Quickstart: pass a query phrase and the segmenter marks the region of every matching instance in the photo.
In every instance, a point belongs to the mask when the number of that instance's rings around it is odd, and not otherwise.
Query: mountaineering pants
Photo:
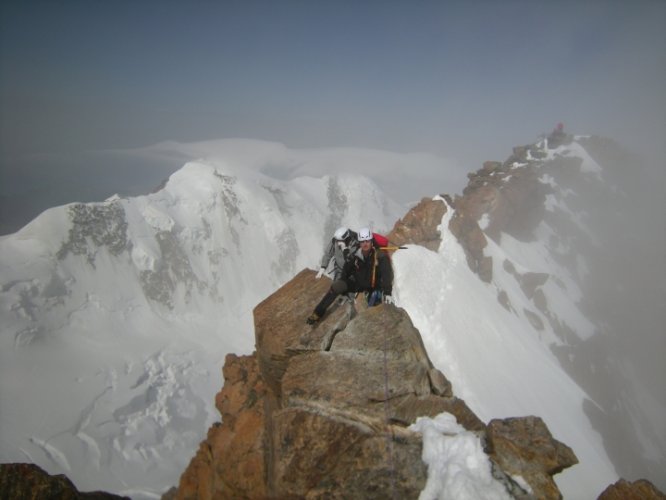
[[[344,280],[335,280],[326,294],[315,308],[314,312],[320,317],[322,317],[327,309],[335,300],[337,296],[342,294],[347,293],[350,287]]]

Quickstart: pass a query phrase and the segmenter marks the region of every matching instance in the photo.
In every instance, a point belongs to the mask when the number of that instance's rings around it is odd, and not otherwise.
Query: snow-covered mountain
[[[593,498],[617,475],[636,479],[646,476],[662,488],[666,451],[666,405],[657,378],[636,376],[641,364],[660,364],[666,348],[662,325],[651,329],[661,310],[649,307],[649,302],[664,299],[663,268],[654,268],[655,260],[636,262],[638,254],[626,253],[621,246],[628,233],[637,238],[639,246],[648,244],[649,219],[630,218],[640,212],[625,209],[634,199],[615,185],[616,173],[595,161],[618,146],[610,140],[580,136],[553,145],[547,139],[516,149],[506,162],[487,162],[482,169],[469,175],[470,180],[461,197],[440,199],[448,208],[439,227],[443,239],[436,253],[417,246],[395,255],[398,304],[405,308],[424,338],[428,352],[452,382],[456,391],[484,421],[515,415],[517,411],[542,416],[556,438],[572,446],[581,463],[555,477],[566,498]],[[641,230],[617,230],[640,221],[647,225]],[[636,270],[652,269],[653,277],[648,281]],[[622,347],[632,341],[636,350]]]
[[[0,314],[3,322],[0,340],[0,461],[32,461],[52,473],[66,473],[81,490],[104,489],[138,498],[158,496],[177,481],[210,424],[219,418],[213,406],[214,393],[221,387],[221,367],[226,353],[250,353],[253,349],[252,308],[304,267],[317,267],[323,244],[338,225],[367,226],[386,233],[406,211],[404,202],[452,189],[438,182],[433,158],[358,151],[291,151],[280,145],[250,141],[224,141],[186,146],[162,144],[145,153],[207,158],[185,164],[157,193],[134,198],[113,198],[101,203],[70,205],[49,210],[17,233],[0,238]],[[498,223],[500,213],[511,220],[510,209],[497,205],[499,198],[488,195],[472,218],[487,244],[474,253],[448,223],[464,212],[464,205],[449,206],[440,223],[441,245],[434,251],[416,245],[394,254],[395,296],[420,331],[432,361],[452,382],[455,390],[482,419],[533,414],[542,417],[556,437],[573,448],[581,463],[555,477],[566,498],[593,498],[618,477],[601,425],[613,402],[631,406],[626,412],[635,418],[636,447],[657,464],[664,456],[664,406],[626,375],[623,392],[642,391],[639,395],[604,401],[562,361],[566,357],[578,369],[588,357],[578,354],[601,334],[600,321],[586,306],[584,280],[594,268],[571,237],[589,234],[597,223],[581,205],[581,186],[606,185],[602,167],[578,141],[556,147],[541,141],[495,172],[493,165],[471,180],[498,192],[490,179],[495,176],[507,184],[528,166],[535,174],[545,202],[528,214],[537,214],[529,238]],[[548,277],[533,284],[549,307],[541,307],[519,277]],[[570,160],[574,177],[552,176],[547,169]],[[429,191],[417,192],[422,172]],[[437,203],[450,204],[437,195]]]
[[[1,264],[0,410],[1,462],[29,461],[40,465],[52,473],[65,473],[83,490],[100,489],[132,495],[160,494],[177,480],[208,426],[218,417],[212,402],[221,382],[221,369],[226,353],[250,353],[253,349],[252,307],[305,266],[316,266],[326,239],[343,223],[387,231],[405,209],[388,199],[369,178],[351,174],[278,180],[262,174],[244,162],[223,160],[191,162],[170,177],[164,188],[150,195],[126,199],[116,197],[101,203],[76,204],[50,209],[20,231],[0,239]]]

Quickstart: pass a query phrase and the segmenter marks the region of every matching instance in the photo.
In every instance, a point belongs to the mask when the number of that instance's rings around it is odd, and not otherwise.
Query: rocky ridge
[[[228,358],[225,367],[225,386],[217,400],[224,422],[211,434],[228,436],[238,446],[244,439],[234,440],[234,424],[248,411],[260,432],[255,430],[250,463],[261,464],[251,484],[262,486],[251,494],[241,489],[232,490],[241,496],[255,497],[287,495],[297,497],[335,496],[335,492],[368,497],[368,489],[360,493],[351,479],[360,471],[339,466],[339,455],[354,452],[354,446],[341,450],[319,445],[316,457],[312,458],[310,445],[327,422],[325,435],[338,439],[339,434],[329,428],[332,411],[336,418],[371,420],[377,439],[388,435],[397,461],[416,460],[414,438],[406,428],[419,415],[433,416],[444,411],[452,413],[465,428],[481,436],[495,472],[513,497],[560,498],[551,476],[577,461],[570,448],[554,440],[539,417],[494,420],[484,425],[452,391],[444,376],[431,366],[425,353],[419,358],[420,376],[412,371],[407,378],[405,366],[392,366],[389,373],[400,378],[403,385],[386,386],[382,397],[380,379],[349,368],[359,365],[370,371],[367,352],[361,364],[349,352],[359,354],[358,345],[339,351],[346,339],[374,338],[368,313],[341,306],[330,314],[318,329],[303,335],[299,312],[310,310],[326,287],[320,281],[318,294],[302,273],[256,309],[257,352],[248,358]],[[607,140],[566,136],[554,143],[548,139],[515,149],[505,162],[487,161],[479,171],[468,174],[469,184],[460,196],[425,198],[396,223],[388,238],[397,245],[416,244],[438,251],[442,230],[449,230],[464,248],[469,267],[488,284],[499,271],[511,275],[531,306],[516,310],[516,300],[499,287],[497,299],[507,310],[525,315],[537,332],[550,327],[562,345],[576,345],[579,340],[575,332],[551,310],[545,284],[550,282],[566,288],[556,275],[529,270],[507,259],[499,263],[486,253],[490,240],[499,245],[504,234],[521,241],[538,240],[544,223],[553,229],[548,245],[560,265],[575,271],[577,263],[574,248],[592,251],[595,243],[589,236],[590,219],[571,217],[586,197],[599,196],[600,172],[583,164],[581,146],[597,152],[607,150]],[[210,436],[182,478],[178,498],[213,498],[244,475],[239,462],[223,465],[224,448],[215,448]],[[423,470],[413,469],[408,478],[398,475],[389,486],[373,464],[375,482],[370,482],[373,492],[381,491],[385,497],[398,486],[402,496],[414,496],[423,485]],[[652,484],[643,480],[619,485],[641,494]],[[258,386],[251,390],[236,375],[239,364]],[[291,434],[288,423],[299,422],[299,429],[306,420],[313,430]],[[373,453],[362,455],[371,461],[383,459],[376,440]],[[454,210],[448,228],[439,227],[447,210]],[[262,405],[261,418],[256,413],[258,395],[271,403]],[[519,476],[526,480],[528,493],[510,478]],[[203,495],[195,476],[207,478]],[[267,302],[275,304],[270,315],[263,315]],[[308,465],[316,464],[317,475],[306,473]],[[271,424],[273,415],[280,415],[280,425]],[[356,462],[354,466],[367,468],[370,464]],[[288,475],[287,485],[279,474]],[[252,401],[251,409],[241,401]],[[335,367],[338,357],[343,367]]]
[[[100,491],[90,492],[80,492],[65,475],[50,475],[35,464],[0,464],[0,498],[15,500],[44,500],[51,499],[74,500],[128,500],[130,498]]]
[[[424,199],[399,221],[389,236],[398,245],[414,243],[436,250],[441,242],[439,229],[451,231],[465,251],[468,265],[481,279],[497,288],[497,300],[507,310],[527,318],[538,336],[549,330],[554,334],[549,346],[564,368],[590,395],[586,411],[593,425],[606,440],[607,451],[619,474],[628,477],[641,477],[648,469],[657,478],[663,469],[664,458],[646,459],[639,445],[641,432],[648,434],[653,443],[659,443],[659,437],[646,428],[637,433],[630,423],[644,418],[630,415],[638,403],[630,398],[636,391],[623,373],[622,364],[614,360],[612,347],[613,335],[624,338],[633,326],[617,316],[634,297],[618,296],[615,303],[594,302],[608,290],[617,288],[617,279],[629,290],[637,278],[630,273],[626,260],[612,262],[605,249],[618,247],[621,237],[616,227],[631,228],[641,224],[623,204],[636,202],[624,194],[620,186],[630,186],[636,171],[632,168],[632,157],[615,142],[601,137],[565,135],[556,142],[549,137],[532,144],[516,147],[505,161],[486,161],[480,170],[468,174],[469,182],[463,193],[452,198],[446,195]],[[493,245],[500,245],[506,235],[524,243],[540,241],[564,272],[573,276],[574,282],[563,283],[559,275],[526,268],[508,258],[499,261],[488,250]],[[561,317],[553,306],[558,300],[549,294],[555,288],[566,289],[573,285],[583,291],[575,306],[592,321],[594,329],[586,339]],[[510,296],[496,277],[503,272],[513,277],[519,286],[523,296]],[[447,228],[440,228],[441,218],[429,217],[433,213],[442,214],[453,211]],[[611,334],[609,324],[622,326]],[[591,167],[598,161],[603,170]],[[639,295],[646,299],[644,286]],[[550,234],[544,239],[544,227]],[[649,241],[642,244],[650,249]]]
[[[386,305],[368,309],[359,304],[337,303],[314,330],[304,324],[303,311],[310,311],[330,284],[325,280],[314,280],[314,272],[306,269],[255,308],[256,352],[250,356],[227,355],[224,368],[225,385],[215,400],[223,421],[213,426],[180,481],[175,498],[417,498],[426,483],[427,469],[421,458],[421,434],[408,429],[418,416],[435,416],[443,412],[452,413],[463,427],[479,436],[491,460],[493,473],[513,498],[560,498],[552,475],[578,462],[571,448],[553,439],[542,420],[535,416],[498,420],[485,424],[454,393],[444,375],[431,364],[418,332],[403,309]]]

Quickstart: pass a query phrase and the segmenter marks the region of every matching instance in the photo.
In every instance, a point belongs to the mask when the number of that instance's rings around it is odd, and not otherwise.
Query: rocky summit
[[[65,475],[51,475],[36,465],[24,463],[13,463],[11,464],[0,464],[0,498],[15,500],[39,500],[56,499],[79,500],[129,500],[129,497],[121,496],[101,491],[89,492],[80,492]]]
[[[305,325],[305,318],[328,288],[330,280],[315,280],[313,271],[304,270],[254,309],[256,352],[250,356],[227,355],[223,371],[225,383],[215,402],[223,420],[209,429],[208,436],[182,476],[175,498],[417,498],[427,482],[427,468],[422,459],[422,435],[407,428],[420,416],[435,416],[446,411],[455,416],[460,425],[479,436],[491,460],[494,475],[514,498],[560,498],[560,493],[550,476],[578,462],[570,448],[554,439],[538,416],[497,420],[485,425],[454,392],[448,380],[431,363],[420,336],[404,310],[389,304],[367,309],[360,301],[339,300],[316,327]]]

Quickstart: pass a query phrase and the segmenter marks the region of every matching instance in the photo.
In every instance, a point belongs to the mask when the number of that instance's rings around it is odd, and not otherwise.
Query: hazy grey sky
[[[453,159],[475,171],[485,159],[505,160],[513,145],[527,144],[562,120],[569,132],[607,135],[631,147],[650,147],[650,156],[663,159],[666,129],[666,3],[662,0],[608,1],[491,0],[451,1],[367,0],[363,1],[64,0],[58,1],[4,0],[0,8],[0,179],[3,211],[12,200],[9,191],[40,196],[34,184],[46,176],[67,179],[73,196],[89,188],[80,173],[83,151],[143,146],[164,140],[189,141],[217,138],[245,137],[279,141],[290,147],[360,146],[402,152],[427,152]],[[106,164],[102,182],[125,183],[129,169]],[[95,165],[85,165],[92,180]]]

